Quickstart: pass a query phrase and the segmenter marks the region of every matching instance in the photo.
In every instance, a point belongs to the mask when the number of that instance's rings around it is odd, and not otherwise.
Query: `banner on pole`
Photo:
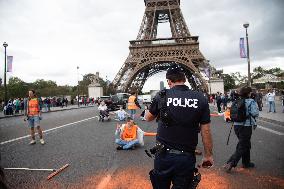
[[[204,69],[204,71],[207,77],[210,78],[211,76],[211,71],[210,67],[208,67]]]
[[[245,49],[244,38],[240,38],[240,57],[243,58],[247,58],[246,52]]]
[[[13,60],[13,56],[7,56],[7,72],[12,72],[12,66]]]

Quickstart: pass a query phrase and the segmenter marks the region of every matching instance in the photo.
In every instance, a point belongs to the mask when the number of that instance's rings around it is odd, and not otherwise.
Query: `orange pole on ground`
[[[52,173],[47,177],[47,180],[49,180],[65,169],[70,165],[68,164],[65,165],[59,169]]]
[[[145,131],[144,136],[156,136],[158,134],[156,133],[146,132]]]

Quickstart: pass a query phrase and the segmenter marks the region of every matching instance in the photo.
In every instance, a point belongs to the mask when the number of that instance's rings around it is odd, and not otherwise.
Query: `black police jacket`
[[[157,136],[156,140],[171,148],[190,152],[194,151],[198,142],[198,136],[199,128],[200,124],[205,124],[210,123],[210,112],[209,108],[208,101],[201,92],[194,91],[189,89],[186,85],[178,85],[166,91],[166,108],[172,121],[168,124],[165,124],[160,118],[158,122]],[[161,109],[159,103],[161,99],[160,93],[158,93],[153,100],[149,109],[150,113],[155,116],[159,115]]]

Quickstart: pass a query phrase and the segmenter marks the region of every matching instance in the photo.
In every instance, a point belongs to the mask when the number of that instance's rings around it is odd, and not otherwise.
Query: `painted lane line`
[[[265,130],[272,133],[276,134],[280,136],[284,135],[284,133],[273,130],[262,126],[258,125],[257,128]]]
[[[47,133],[51,131],[55,130],[69,126],[74,125],[78,123],[84,122],[95,118],[97,117],[92,117],[78,121],[70,123],[63,125],[50,129],[43,131],[43,133]],[[2,142],[0,144],[1,145],[7,144],[13,142],[24,139],[30,137],[30,135],[25,135],[27,136],[24,136],[17,138]]]

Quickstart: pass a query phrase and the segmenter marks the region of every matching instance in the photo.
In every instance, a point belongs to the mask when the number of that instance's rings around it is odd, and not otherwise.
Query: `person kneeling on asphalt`
[[[143,140],[144,132],[136,125],[131,117],[128,117],[126,121],[127,121],[126,124],[120,125],[118,123],[117,128],[115,134],[116,137],[115,142],[118,145],[117,150],[124,150],[135,149],[135,147],[139,145],[143,146],[144,144]]]
[[[115,115],[116,115],[116,119],[114,120],[121,121],[126,121],[126,117],[130,115],[124,110],[123,109],[121,106],[119,110],[112,113],[110,114]]]

